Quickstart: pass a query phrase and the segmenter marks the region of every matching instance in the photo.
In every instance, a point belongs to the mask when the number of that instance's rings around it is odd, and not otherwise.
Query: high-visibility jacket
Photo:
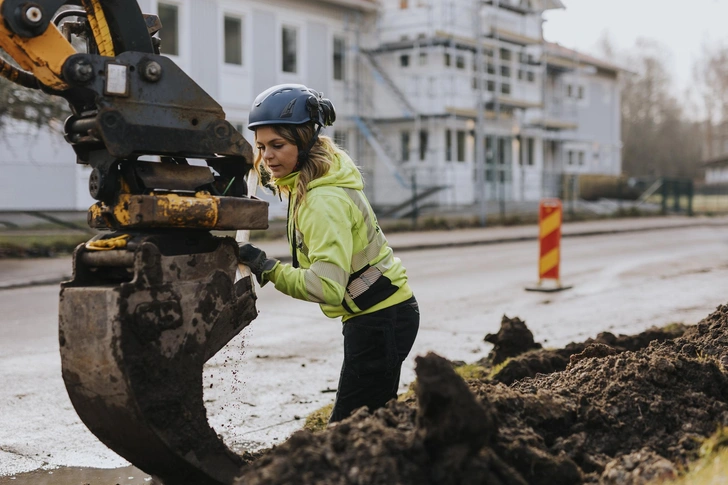
[[[310,182],[307,193],[294,218],[294,210],[296,203],[296,184],[300,173],[296,172],[275,181],[276,185],[288,187],[291,191],[288,218],[288,238],[300,267],[281,263],[262,275],[263,284],[270,280],[279,291],[298,299],[319,303],[324,314],[331,318],[342,317],[343,322],[352,317],[369,313],[398,304],[410,298],[413,293],[407,282],[406,271],[399,258],[394,257],[393,252],[379,226],[374,213],[363,192],[363,180],[358,169],[346,154],[335,155],[329,170],[325,175]]]

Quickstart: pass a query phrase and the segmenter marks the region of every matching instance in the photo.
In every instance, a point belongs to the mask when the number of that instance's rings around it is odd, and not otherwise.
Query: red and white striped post
[[[525,288],[530,291],[559,291],[571,288],[571,286],[562,286],[560,278],[561,240],[562,210],[562,202],[558,199],[542,199],[539,205],[539,254],[538,271],[539,277],[537,286]],[[543,280],[555,280],[556,286],[542,287]]]

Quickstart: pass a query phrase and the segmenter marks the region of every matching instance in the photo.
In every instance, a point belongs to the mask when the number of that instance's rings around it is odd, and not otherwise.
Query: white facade
[[[542,9],[560,6],[558,0],[501,0],[495,3],[470,0],[328,0],[138,0],[144,12],[158,13],[167,28],[161,32],[163,54],[168,55],[223,106],[228,119],[252,142],[252,133],[245,129],[250,106],[256,94],[277,83],[298,82],[323,92],[337,107],[337,123],[326,131],[350,152],[365,173],[367,193],[375,206],[392,207],[409,199],[414,192],[432,191],[428,201],[447,208],[473,205],[483,193],[487,199],[536,200],[545,196],[558,196],[564,174],[594,173],[615,174],[621,173],[618,69],[542,41]],[[52,158],[63,165],[68,180],[46,191],[48,209],[73,192],[76,208],[85,209],[92,201],[75,194],[86,193],[85,171],[75,164],[72,150],[67,146],[36,155],[44,164]],[[475,138],[479,95],[484,102],[484,150],[487,167],[484,187],[476,185]],[[0,198],[0,210],[35,203],[18,186],[13,201]],[[482,92],[477,91],[478,40],[483,53]],[[34,165],[28,156],[15,157],[9,173],[20,173],[22,164]],[[66,144],[58,134],[58,145]]]
[[[467,0],[384,0],[380,16],[376,46],[372,50],[378,85],[372,90],[374,102],[372,123],[379,125],[383,146],[392,147],[391,158],[408,182],[416,173],[418,192],[437,185],[443,189],[429,197],[440,206],[465,206],[474,204],[480,196],[488,200],[529,201],[562,196],[565,182],[580,174],[620,174],[621,165],[619,68],[543,41],[541,27],[543,8],[559,7],[559,2],[518,1],[478,2]],[[374,200],[379,205],[394,205],[410,195],[379,170],[375,169]],[[480,187],[477,172],[484,159],[476,160],[475,139],[477,130],[479,98],[484,106],[485,182]],[[477,63],[477,52],[483,52],[482,68]],[[363,161],[375,158],[364,150]],[[483,70],[479,92],[478,68]],[[409,104],[415,114],[401,108]]]
[[[724,161],[721,163],[715,163],[705,168],[705,181],[706,185],[713,185],[728,184],[728,162]]]

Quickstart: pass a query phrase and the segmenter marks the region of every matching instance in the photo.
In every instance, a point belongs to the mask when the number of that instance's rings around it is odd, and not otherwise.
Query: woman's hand
[[[264,251],[249,243],[245,243],[239,247],[238,261],[243,264],[249,267],[251,271],[256,277],[259,284],[263,285],[263,277],[264,273],[273,270],[278,262],[279,260],[268,258]]]

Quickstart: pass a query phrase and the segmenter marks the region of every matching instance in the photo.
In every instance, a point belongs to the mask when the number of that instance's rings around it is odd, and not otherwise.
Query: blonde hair
[[[329,136],[320,135],[309,152],[307,159],[298,167],[299,175],[296,186],[296,206],[294,210],[294,219],[297,213],[298,208],[305,200],[308,189],[308,183],[328,173],[333,159],[338,155],[348,155],[339,147],[334,142]],[[312,122],[300,125],[270,125],[274,131],[288,142],[298,147],[299,152],[309,146],[316,132],[316,127]],[[265,180],[275,181],[276,179],[263,163],[261,150],[257,150],[254,162],[254,166],[259,175],[262,186]],[[281,186],[277,188],[281,194],[290,197],[290,187]]]

